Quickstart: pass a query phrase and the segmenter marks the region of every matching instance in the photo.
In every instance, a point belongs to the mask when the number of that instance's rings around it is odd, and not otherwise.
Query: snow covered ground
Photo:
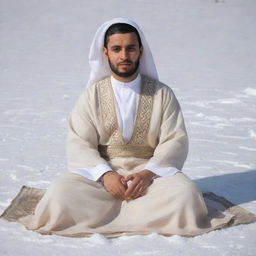
[[[190,139],[190,153],[183,172],[195,180],[202,190],[215,192],[251,211],[256,215],[256,18],[255,20],[256,1],[250,0],[120,0],[90,1],[84,0],[0,0],[0,65],[1,69],[0,90],[0,213],[4,210],[23,185],[45,188],[55,178],[66,171],[65,150],[65,142],[67,118],[77,97],[86,84],[89,72],[88,63],[88,50],[95,31],[101,23],[112,18],[121,16],[133,19],[141,26],[151,46],[157,65],[161,80],[173,88],[182,106]],[[256,224],[243,225],[214,232],[193,238],[185,238],[177,236],[166,238],[156,234],[108,239],[96,234],[89,238],[68,238],[53,236],[43,236],[26,230],[16,223],[10,223],[0,220],[0,255],[120,255],[124,256],[147,255],[255,255],[256,235]]]

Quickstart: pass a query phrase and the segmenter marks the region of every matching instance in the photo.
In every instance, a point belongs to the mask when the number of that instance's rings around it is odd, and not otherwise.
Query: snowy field
[[[65,143],[68,116],[77,97],[84,88],[89,75],[88,60],[88,53],[93,34],[100,24],[112,18],[122,16],[135,20],[142,28],[151,46],[156,62],[161,80],[173,88],[182,106],[190,139],[190,153],[183,171],[198,184],[203,191],[212,191],[247,209],[256,214],[256,32],[256,0],[250,0],[107,0],[103,1],[75,0],[0,0],[0,132],[0,214],[6,208],[23,185],[46,188],[51,181],[61,174],[66,172]],[[235,256],[255,255],[256,243],[256,223],[212,232],[195,238],[165,237],[156,234],[109,239],[97,234],[89,238],[69,238],[53,236],[43,236],[25,229],[18,224],[0,220],[0,255],[42,256],[63,255],[135,256],[148,255],[160,256],[171,255],[231,255]]]

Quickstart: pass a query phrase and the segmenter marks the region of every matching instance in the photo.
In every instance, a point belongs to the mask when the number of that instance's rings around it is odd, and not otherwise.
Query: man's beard
[[[120,77],[127,78],[131,76],[137,72],[139,66],[140,60],[139,62],[139,57],[138,59],[134,64],[134,65],[133,69],[130,70],[126,72],[119,72],[118,70],[118,66],[116,67],[109,61],[111,60],[108,60],[109,64],[110,67],[113,73]],[[129,64],[132,62],[127,61],[125,61],[121,63],[129,63]]]

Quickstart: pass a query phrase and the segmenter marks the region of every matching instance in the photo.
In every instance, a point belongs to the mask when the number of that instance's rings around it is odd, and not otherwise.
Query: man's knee
[[[180,191],[183,196],[188,198],[192,197],[200,192],[196,184],[190,179],[185,175],[182,173],[180,173],[178,182],[180,183]]]
[[[191,194],[198,193],[199,191],[197,185],[193,181],[188,179],[184,184],[184,190],[187,194]]]
[[[73,189],[74,191],[77,187],[78,189],[79,182],[80,181],[75,179],[78,177],[74,177],[76,176],[69,173],[67,173],[62,175],[53,181],[50,185],[47,190],[48,193],[51,193],[55,196],[59,195],[64,196],[62,195],[73,193]],[[85,185],[87,184],[85,183],[84,183]]]
[[[192,198],[196,195],[200,194],[200,192],[198,188],[195,183],[182,173],[179,173],[167,178],[163,178],[163,180],[159,182],[161,184],[162,189],[166,191],[165,192],[169,191],[168,195],[172,197],[173,196],[174,196],[180,199],[183,198],[186,200],[190,198]]]

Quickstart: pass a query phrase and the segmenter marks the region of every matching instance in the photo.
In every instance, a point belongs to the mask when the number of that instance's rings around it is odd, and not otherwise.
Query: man
[[[156,232],[167,235],[179,234],[189,236],[203,233],[212,225],[207,218],[207,209],[201,194],[192,181],[187,178],[181,171],[187,155],[188,147],[187,135],[180,107],[171,89],[159,81],[151,52],[141,31],[134,22],[119,18],[103,24],[96,33],[90,51],[90,57],[91,73],[87,88],[80,96],[76,104],[69,121],[69,131],[67,143],[68,164],[71,172],[64,175],[52,183],[36,208],[34,215],[19,219],[28,229],[32,229],[44,234],[56,234],[70,236],[84,236],[93,233],[100,233],[110,236],[117,236],[124,233],[135,234],[146,234],[152,232]],[[218,225],[230,219],[222,218],[213,225]]]

